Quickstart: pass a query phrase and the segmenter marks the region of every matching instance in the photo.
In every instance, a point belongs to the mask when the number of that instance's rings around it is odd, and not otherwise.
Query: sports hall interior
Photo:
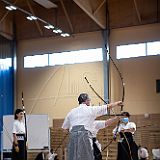
[[[152,148],[160,148],[160,45],[160,0],[55,0],[46,0],[45,2],[41,0],[0,0],[0,67],[0,117],[2,120],[4,115],[12,115],[16,108],[22,108],[22,91],[26,114],[41,115],[48,115],[49,119],[49,135],[50,147],[57,153],[60,160],[66,160],[66,149],[68,141],[68,137],[61,127],[65,117],[70,110],[79,105],[77,99],[80,93],[84,92],[89,94],[93,105],[102,105],[105,103],[93,92],[92,87],[106,102],[114,102],[120,100],[124,101],[123,111],[128,111],[131,115],[130,121],[136,122],[137,129],[135,133],[135,140],[137,144],[147,147],[149,151],[149,159],[152,159]],[[98,139],[103,149],[112,138],[112,129],[116,126],[116,122],[114,124],[98,132]],[[113,141],[102,153],[104,160],[115,160],[117,152],[117,142]],[[117,107],[108,115],[97,118],[99,119],[107,119],[121,113],[121,108]],[[6,69],[3,68],[5,59],[10,59],[9,68],[4,76],[2,72]],[[28,160],[33,160],[38,152],[30,150],[28,153]],[[85,59],[92,50],[95,50],[89,58]],[[76,55],[84,52],[80,58],[76,59]],[[12,5],[17,9],[6,9]],[[75,56],[71,62],[67,55],[70,57]],[[1,132],[3,129],[3,123],[1,120]],[[89,85],[86,81],[85,76],[89,80]],[[55,54],[58,57],[54,61]],[[58,58],[61,53],[62,55]]]

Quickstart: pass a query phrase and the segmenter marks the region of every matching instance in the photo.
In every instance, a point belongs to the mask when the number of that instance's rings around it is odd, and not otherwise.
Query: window
[[[3,70],[8,70],[10,66],[11,68],[12,64],[12,59],[11,58],[8,58],[4,59],[0,59],[0,69]]]
[[[147,55],[156,55],[160,54],[160,41],[156,41],[158,42],[148,42],[147,45]]]
[[[135,44],[121,45],[116,47],[116,53],[117,59],[128,58],[134,57],[147,56],[152,55],[156,55],[160,54],[160,41],[157,41],[153,42],[141,43]]]
[[[29,56],[24,57],[24,68],[31,68],[38,67],[51,66],[60,65],[69,64],[82,63],[91,62],[102,61],[103,59],[102,48],[99,48],[95,49],[90,49],[86,50],[72,51],[58,53],[48,54],[39,55]]]
[[[102,49],[100,48],[96,48],[98,49],[92,49],[84,50],[74,51],[58,53],[54,53],[49,55],[49,64],[50,66],[59,65],[69,64],[82,63],[90,62],[101,61],[103,60]]]
[[[48,66],[48,54],[43,54],[45,55],[40,55],[28,56],[24,57],[24,68],[28,68],[41,67]]]
[[[138,44],[133,44],[125,45],[117,46],[117,59],[126,58],[135,57],[144,56],[146,55],[145,50],[145,43],[140,43]]]

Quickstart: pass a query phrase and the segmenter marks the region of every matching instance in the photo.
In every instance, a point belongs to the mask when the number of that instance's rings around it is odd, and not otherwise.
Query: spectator
[[[156,160],[160,160],[160,148],[156,148],[158,149],[152,149],[153,159]]]
[[[149,158],[149,154],[147,149],[148,148],[139,146],[138,149],[138,156],[140,160],[147,160]]]
[[[51,149],[49,154],[48,155],[48,160],[55,160],[57,156],[56,152],[55,154],[53,150],[54,149]]]

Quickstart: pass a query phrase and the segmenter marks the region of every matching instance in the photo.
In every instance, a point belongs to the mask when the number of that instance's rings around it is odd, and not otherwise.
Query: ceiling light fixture
[[[32,21],[32,18],[29,16],[26,17],[26,18],[31,21]]]
[[[61,36],[64,37],[69,37],[71,35],[67,33],[62,33]]]
[[[53,31],[54,33],[58,33],[57,29],[54,29]]]
[[[30,17],[34,20],[37,20],[37,17],[33,16]]]
[[[16,10],[18,8],[12,5],[9,6],[4,7],[8,10],[13,11],[11,10]]]
[[[32,16],[27,16],[26,18],[31,21],[33,20],[37,20],[37,17],[30,15]]]
[[[57,28],[58,29],[54,29],[53,32],[56,33],[62,33],[62,30],[61,30]]]
[[[55,26],[49,24],[44,26],[46,29],[53,29],[54,27]]]
[[[58,29],[57,30],[58,33],[62,33],[62,30]]]
[[[34,16],[29,12],[21,8],[14,5],[6,0],[0,0],[2,1],[9,6],[4,7],[6,8],[6,9],[10,11],[18,9],[16,10],[18,10],[26,14],[27,16],[26,18],[31,21],[34,20],[38,20],[46,25],[43,26],[47,29],[53,29],[52,31],[57,34],[59,34],[63,37],[67,37],[71,35],[67,33],[63,33],[63,31],[61,29],[53,27],[55,26],[42,19],[36,16]]]

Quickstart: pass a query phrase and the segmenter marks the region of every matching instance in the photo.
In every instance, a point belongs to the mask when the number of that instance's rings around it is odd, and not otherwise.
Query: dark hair
[[[58,160],[58,156],[57,154],[54,158],[54,160]]]
[[[79,104],[81,104],[87,100],[88,99],[90,99],[87,93],[81,93],[78,98],[78,99]]]
[[[130,116],[129,112],[123,112],[121,115],[123,116],[130,117]]]
[[[14,116],[14,119],[18,119],[17,114],[21,113],[19,112],[23,112],[23,110],[21,109],[16,109]]]

